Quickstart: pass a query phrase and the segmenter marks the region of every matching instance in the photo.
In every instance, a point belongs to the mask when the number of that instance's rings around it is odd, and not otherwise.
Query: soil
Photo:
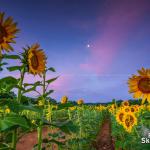
[[[111,123],[110,119],[105,119],[107,120],[104,120],[103,124],[102,124],[100,132],[99,132],[95,142],[94,145],[94,146],[96,149],[97,150],[115,150],[114,146],[114,142],[111,135]],[[33,147],[36,143],[37,145],[37,132],[36,130],[34,131],[29,133],[23,136],[20,139],[17,144],[17,146],[16,150],[32,150]],[[54,133],[58,131],[57,129],[52,131],[53,130],[51,130],[46,127],[44,127],[42,133],[42,137],[45,138],[47,137],[48,133]],[[54,150],[58,150],[58,146],[55,144],[53,144],[51,149]],[[64,142],[66,142],[60,139],[59,141]]]
[[[96,139],[96,141],[94,145],[95,145],[96,150],[115,150],[114,146],[114,142],[111,135],[111,123],[110,119],[105,119],[103,123],[100,131]]]
[[[26,134],[19,139],[18,144],[17,142],[16,150],[32,150],[35,144],[37,144],[37,131],[36,130],[29,133]],[[45,139],[43,138],[48,138],[48,133],[54,133],[58,131],[58,129],[54,130],[50,130],[48,127],[44,127],[42,133],[42,138]],[[51,148],[53,150],[58,150],[58,146],[55,144],[53,144]],[[57,140],[60,142],[65,142],[63,138],[63,140],[61,139]]]

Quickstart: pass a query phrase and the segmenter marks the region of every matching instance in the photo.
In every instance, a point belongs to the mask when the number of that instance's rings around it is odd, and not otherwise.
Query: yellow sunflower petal
[[[143,69],[139,70],[138,71],[139,75],[134,75],[131,77],[130,77],[128,81],[129,93],[133,93],[133,97],[136,98],[142,98],[142,103],[144,103],[147,98],[147,101],[149,101],[150,87],[150,69],[141,68]]]
[[[9,17],[4,21],[3,25],[4,27],[7,26],[11,25],[13,21],[13,18],[11,16]]]
[[[140,98],[142,96],[142,92],[140,91],[138,91],[134,93],[133,96],[135,98]]]
[[[1,54],[3,49],[4,50],[8,52],[11,51],[13,51],[13,49],[11,45],[9,44],[14,43],[15,43],[14,39],[16,36],[15,37],[16,33],[20,30],[18,29],[17,28],[17,23],[13,22],[13,18],[12,17],[8,17],[5,19],[4,17],[5,13],[1,12],[0,13],[0,52]]]
[[[148,103],[150,103],[150,94],[148,94],[147,99]]]
[[[27,55],[28,59],[28,65],[29,71],[30,73],[35,75],[38,74],[40,75],[41,74],[45,71],[46,65],[46,57],[44,53],[40,48],[40,45],[38,44],[34,44],[30,47],[29,47],[27,51],[28,51],[28,57]]]
[[[142,100],[142,104],[144,104],[146,99],[147,99],[148,95],[149,94],[144,94]]]

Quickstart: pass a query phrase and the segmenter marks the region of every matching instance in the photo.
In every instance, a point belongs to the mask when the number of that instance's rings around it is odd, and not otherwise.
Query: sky
[[[22,51],[22,47],[38,42],[41,46],[48,58],[47,66],[56,68],[56,73],[48,73],[47,78],[51,78],[56,76],[60,76],[56,81],[49,86],[49,89],[54,89],[55,91],[51,96],[59,101],[62,96],[67,95],[70,100],[76,100],[82,98],[86,102],[108,102],[115,98],[124,100],[132,98],[132,95],[128,93],[128,87],[127,83],[128,79],[132,74],[136,74],[137,70],[143,67],[150,68],[150,0],[20,0],[0,0],[0,11],[4,11],[9,16],[13,16],[14,20],[18,22],[18,27],[20,28],[20,32],[17,36],[17,44],[13,46],[15,50],[14,54]],[[29,82],[31,83],[40,79],[38,76],[26,75],[25,82]],[[5,70],[0,74],[0,77],[13,74]],[[19,77],[18,72],[14,72],[13,75]],[[30,96],[36,96],[36,93],[30,93]],[[14,65],[18,63],[13,61],[11,65],[14,63]]]

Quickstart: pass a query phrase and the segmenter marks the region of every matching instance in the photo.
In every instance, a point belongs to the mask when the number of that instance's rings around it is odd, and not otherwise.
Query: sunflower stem
[[[20,104],[21,100],[22,94],[21,92],[23,91],[21,90],[24,78],[25,73],[25,69],[24,67],[21,71],[21,77],[19,82],[19,86],[18,93],[17,100]]]
[[[38,150],[41,150],[42,148],[42,133],[43,123],[42,119],[41,119],[40,123],[38,127]],[[43,74],[43,93],[44,105],[45,107],[45,97],[44,97],[46,90],[46,83],[45,85],[46,81],[46,70]],[[43,111],[42,117],[40,117],[43,118],[44,114],[44,113]]]
[[[14,129],[12,133],[12,146],[13,150],[16,150],[16,145],[17,141],[16,143],[17,139],[17,129]]]
[[[46,85],[45,83],[46,79],[46,72],[44,72],[43,75],[43,96],[45,94],[46,88],[45,89]]]
[[[21,78],[20,76],[19,86],[17,100],[18,104],[19,103],[21,102],[22,92],[21,94],[22,90],[21,90],[24,78],[25,73],[25,69],[24,67],[21,71],[21,76],[20,74]],[[12,148],[15,150],[16,149],[17,139],[17,129],[14,129],[12,135]]]
[[[40,121],[40,124],[38,128],[38,150],[41,150],[42,148],[42,121]]]
[[[135,133],[136,133],[138,138],[140,138],[140,136],[136,128],[137,127],[134,127]]]
[[[2,66],[1,65],[3,57],[1,50],[0,53],[0,71],[2,71]]]

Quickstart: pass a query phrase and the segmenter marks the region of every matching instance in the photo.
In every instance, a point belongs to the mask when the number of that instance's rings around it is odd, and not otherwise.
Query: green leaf
[[[64,109],[68,109],[68,107],[70,107],[74,106],[74,104],[69,102],[68,102],[64,104],[59,104],[58,106],[58,110]]]
[[[42,86],[41,81],[38,81],[34,83],[24,83],[24,85],[25,87],[30,86]]]
[[[50,79],[46,81],[48,84],[49,84],[55,81],[58,77],[56,77],[51,79]]]
[[[0,67],[0,72],[4,70],[2,69],[4,68]]]
[[[58,138],[60,134],[60,132],[55,132],[57,133],[48,133],[48,136],[52,138]]]
[[[44,94],[43,97],[45,97],[45,98],[49,95],[54,92],[54,90],[50,90]]]
[[[24,83],[25,88],[26,87],[31,86],[31,88],[29,88],[23,91],[23,93],[26,93],[31,92],[36,90],[37,86],[42,86],[41,82],[39,81],[37,81],[37,82],[29,84],[28,83]]]
[[[7,99],[0,99],[0,106],[6,106],[7,105],[10,109],[12,111],[16,113],[18,113],[24,110],[30,110],[35,112],[42,113],[42,110],[37,107],[30,105],[24,105],[19,103],[15,100]]]
[[[3,58],[8,59],[17,59],[21,60],[20,56],[18,55],[9,55],[5,54],[4,53]]]
[[[52,67],[48,68],[47,70],[54,72],[56,72],[56,70]]]
[[[68,134],[75,133],[78,131],[77,126],[74,125],[72,121],[67,121],[61,122],[63,121],[59,121],[54,124],[52,125],[58,127],[60,130]]]
[[[12,150],[9,145],[5,142],[6,143],[0,143],[0,150]]]
[[[22,84],[25,86],[23,87],[32,86],[34,85],[32,84],[26,83]]]
[[[9,76],[7,77],[3,77],[5,78],[0,79],[0,90],[3,90],[8,92],[14,88],[16,85],[17,87],[18,81],[19,80],[13,77]]]
[[[20,105],[20,109],[21,111],[24,110],[28,110],[40,113],[42,113],[42,110],[39,108],[34,106],[26,105],[28,106],[22,105]]]
[[[9,129],[15,126],[19,126],[23,128],[29,128],[27,121],[25,118],[18,115],[12,115],[10,114],[9,116],[5,116],[5,118],[0,120],[0,131],[4,131]]]
[[[11,67],[7,67],[7,68],[10,72],[13,71],[19,70],[19,72],[22,68],[22,66],[13,66]]]
[[[49,140],[45,139],[43,139],[43,143],[54,143],[60,146],[60,145],[64,145],[64,143],[62,142],[60,142],[54,139]]]
[[[12,84],[16,83],[14,84],[18,83],[18,80],[15,78],[11,76],[7,76],[9,77],[5,77],[1,79],[0,80],[0,84],[4,84],[5,82],[5,84],[14,83]]]
[[[24,88],[19,86],[20,85],[16,85],[15,87],[14,85],[14,88],[21,89],[22,91],[26,91],[25,90]]]
[[[8,64],[9,63],[4,62],[2,63],[0,63],[0,67]]]
[[[36,87],[34,86],[30,88],[23,91],[23,94],[37,90],[36,89]]]

